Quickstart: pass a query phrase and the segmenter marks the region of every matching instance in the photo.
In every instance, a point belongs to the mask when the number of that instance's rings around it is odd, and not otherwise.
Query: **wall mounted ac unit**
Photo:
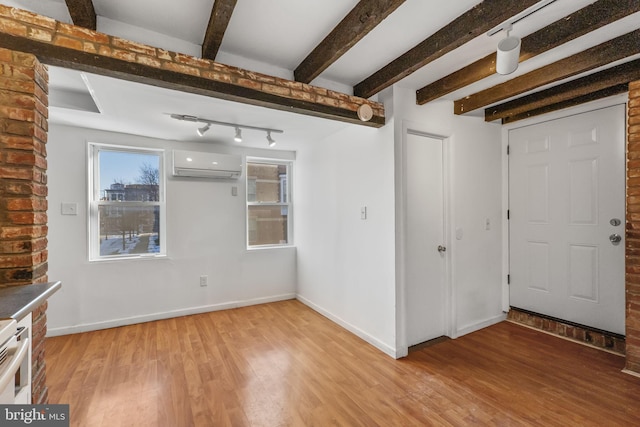
[[[201,152],[178,150],[173,150],[173,176],[186,177],[216,178],[219,179],[235,179],[239,178],[242,172],[242,156],[233,154],[224,154]]]

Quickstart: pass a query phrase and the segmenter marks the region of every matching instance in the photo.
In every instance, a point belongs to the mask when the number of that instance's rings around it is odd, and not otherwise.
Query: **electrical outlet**
[[[208,277],[207,275],[204,275],[200,276],[200,286],[202,287],[204,287],[208,286]]]

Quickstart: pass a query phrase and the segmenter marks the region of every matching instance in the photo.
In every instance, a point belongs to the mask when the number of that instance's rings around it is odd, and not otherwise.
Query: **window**
[[[254,160],[248,159],[246,163],[247,189],[247,236],[249,248],[286,245],[291,244],[291,229],[292,225],[291,216],[290,184],[291,163],[263,160]]]
[[[89,241],[89,256],[91,260],[126,258],[166,254],[165,233],[165,216],[163,150],[124,147],[90,143],[89,148]]]

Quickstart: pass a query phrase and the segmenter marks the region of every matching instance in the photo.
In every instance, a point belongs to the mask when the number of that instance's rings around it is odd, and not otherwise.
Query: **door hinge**
[[[510,285],[510,274],[508,274],[507,277],[507,284]]]
[[[507,155],[511,154],[510,153],[510,145],[507,145],[507,149],[506,152],[507,150]]]
[[[507,220],[510,220],[510,211],[508,208],[507,213]]]

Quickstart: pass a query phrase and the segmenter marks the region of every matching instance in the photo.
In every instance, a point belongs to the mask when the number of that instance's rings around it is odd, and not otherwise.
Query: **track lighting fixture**
[[[235,134],[234,139],[237,143],[242,142],[242,129],[261,131],[267,132],[267,140],[270,148],[271,147],[275,146],[276,142],[271,135],[273,133],[284,133],[283,130],[259,127],[218,121],[188,115],[170,114],[171,118],[178,120],[205,124],[205,126],[197,129],[197,134],[202,137],[210,129],[211,125],[215,125],[231,127],[235,128]]]
[[[519,60],[520,53],[521,41],[519,37],[509,35],[509,34],[513,26],[509,25],[503,29],[507,36],[500,41],[497,46],[496,69],[496,73],[504,75],[511,74],[517,69]]]
[[[206,132],[210,129],[210,124],[207,123],[205,126],[197,129],[197,134],[201,137],[203,137]]]
[[[271,131],[267,131],[267,138],[266,136],[269,146],[269,147],[273,147],[276,145],[276,141],[271,137]]]
[[[500,24],[489,31],[486,35],[491,36],[501,31],[506,32],[506,37],[501,40],[497,45],[496,62],[496,73],[504,75],[512,73],[517,69],[519,60],[520,53],[521,41],[519,37],[509,35],[514,24],[556,1],[557,0],[543,0],[528,8]]]

